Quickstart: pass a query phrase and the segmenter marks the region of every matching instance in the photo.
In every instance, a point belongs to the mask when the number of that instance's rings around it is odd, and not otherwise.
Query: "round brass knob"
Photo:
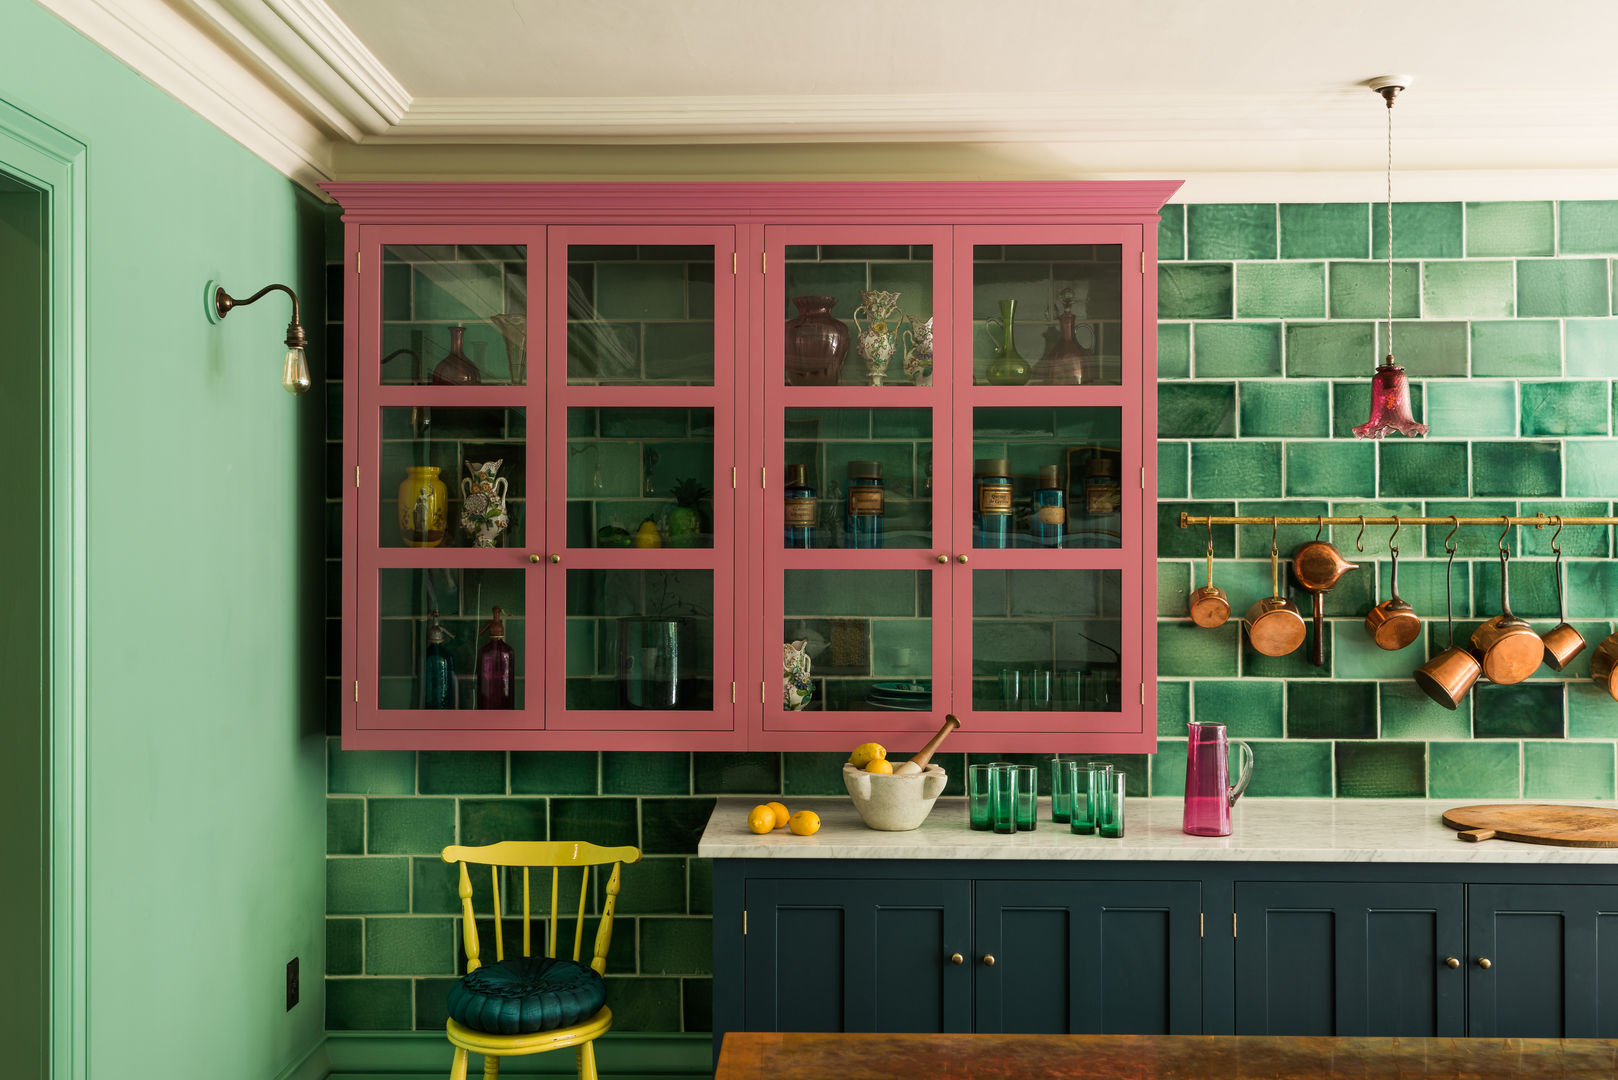
[[[965,554],[958,554],[957,557],[957,561],[962,564],[968,563],[968,556]]]
[[[964,957],[959,953],[953,953],[950,958],[950,962],[954,965],[961,965],[964,961]]]
[[[983,958],[983,965],[993,967],[996,961],[995,957],[991,954],[986,954]]]
[[[549,557],[551,563],[556,564],[560,563],[561,559],[561,554],[552,553]]]
[[[1492,967],[1492,961],[1485,957],[1480,957],[1477,962],[1479,967],[1484,969],[1488,969]]]
[[[1455,957],[1446,957],[1444,960],[1444,964],[1451,969],[1457,969],[1460,965],[1459,959]]]
[[[947,554],[939,554],[936,561],[940,564],[947,564],[949,560]]]
[[[531,553],[528,558],[531,563],[539,563],[541,560],[541,556],[536,553]]]

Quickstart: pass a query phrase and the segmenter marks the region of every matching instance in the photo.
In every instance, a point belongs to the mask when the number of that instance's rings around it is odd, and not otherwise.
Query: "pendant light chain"
[[[1393,95],[1388,95],[1387,100],[1387,146],[1386,193],[1387,271],[1387,323],[1388,327],[1387,350],[1388,357],[1394,355],[1393,338],[1393,272],[1394,242],[1392,216],[1392,185],[1393,151],[1392,126]]]

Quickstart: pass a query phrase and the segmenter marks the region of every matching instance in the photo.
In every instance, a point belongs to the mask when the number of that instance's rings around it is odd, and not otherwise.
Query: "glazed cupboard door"
[[[1137,226],[1043,227],[958,227],[954,232],[953,362],[939,376],[950,384],[953,408],[947,470],[952,509],[939,538],[952,557],[953,669],[957,674],[955,707],[969,731],[1000,733],[995,749],[1135,751],[1154,749],[1152,612],[1156,532],[1146,492],[1146,469],[1156,438],[1146,421],[1155,400],[1155,352],[1146,349],[1146,263]]]
[[[716,747],[732,743],[735,725],[736,445],[737,412],[733,357],[735,231],[727,227],[626,226],[549,228],[546,262],[546,470],[550,498],[545,517],[546,628],[554,635],[546,655],[545,713],[550,745],[569,745],[562,733],[574,733],[578,745],[600,746],[603,732],[635,732],[637,748]]]
[[[950,514],[949,385],[932,376],[951,354],[949,228],[780,225],[763,229],[762,275],[763,364],[756,365],[763,403],[757,547],[762,549],[761,681],[757,689],[765,746],[839,750],[870,738],[919,747],[951,705],[954,688],[950,664],[949,559],[944,532]],[[774,673],[797,666],[790,684]],[[789,655],[778,662],[777,641]],[[807,674],[793,657],[807,658]]]
[[[345,547],[354,570],[345,621],[362,629],[348,639],[345,669],[352,672],[352,745],[475,746],[509,745],[515,732],[542,727],[538,688],[545,652],[541,621],[543,576],[531,571],[530,550],[541,538],[544,489],[537,433],[543,422],[542,389],[530,382],[526,368],[526,327],[543,322],[534,261],[543,252],[543,231],[518,227],[387,227],[363,227],[348,283],[349,373],[346,424],[356,512],[345,515]]]

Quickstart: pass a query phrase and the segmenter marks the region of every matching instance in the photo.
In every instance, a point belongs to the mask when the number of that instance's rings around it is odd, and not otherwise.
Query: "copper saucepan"
[[[1309,661],[1315,666],[1324,666],[1323,629],[1323,598],[1325,593],[1335,586],[1345,573],[1359,568],[1357,564],[1349,563],[1330,542],[1320,540],[1317,531],[1317,538],[1301,547],[1294,555],[1292,563],[1294,577],[1303,588],[1312,594],[1312,621],[1314,633]]]
[[[1597,648],[1591,659],[1591,675],[1593,680],[1607,691],[1614,699],[1618,701],[1618,632],[1607,637]]]
[[[1399,596],[1397,571],[1399,549],[1395,541],[1400,526],[1395,516],[1395,529],[1389,541],[1391,565],[1391,596],[1374,607],[1365,617],[1365,628],[1380,649],[1391,651],[1401,650],[1411,644],[1421,633],[1421,621],[1413,607]]]
[[[1274,536],[1275,526],[1272,522],[1271,566],[1272,570],[1272,595],[1256,601],[1249,609],[1244,619],[1250,642],[1257,651],[1267,656],[1283,656],[1295,651],[1303,642],[1306,632],[1304,620],[1296,605],[1291,600],[1281,596],[1279,588],[1279,555]]]
[[[1580,633],[1566,620],[1561,561],[1562,551],[1558,540],[1563,527],[1560,515],[1555,518],[1558,529],[1550,544],[1556,557],[1555,566],[1559,624],[1542,636],[1544,647],[1544,662],[1555,671],[1560,671],[1586,648],[1587,643]]]
[[[1206,552],[1207,566],[1207,584],[1194,592],[1189,601],[1189,614],[1195,625],[1207,628],[1215,628],[1224,624],[1230,616],[1231,608],[1228,597],[1224,591],[1213,584],[1212,576],[1214,551],[1211,519],[1208,525],[1208,539]]]
[[[1511,685],[1525,680],[1537,670],[1543,659],[1546,645],[1529,624],[1511,613],[1508,600],[1508,570],[1509,552],[1501,543],[1501,614],[1491,618],[1475,630],[1470,639],[1472,650],[1478,656],[1485,675],[1496,685]]]
[[[1452,595],[1452,567],[1457,548],[1451,541],[1454,535],[1454,530],[1444,543],[1449,556],[1446,568],[1446,612],[1449,629],[1449,647],[1413,672],[1414,681],[1432,700],[1449,710],[1455,710],[1482,674],[1482,668],[1476,657],[1467,649],[1455,646]],[[1458,518],[1454,529],[1459,530]]]

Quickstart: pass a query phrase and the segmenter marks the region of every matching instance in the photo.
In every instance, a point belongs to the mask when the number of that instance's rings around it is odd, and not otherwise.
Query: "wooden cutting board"
[[[1540,804],[1486,804],[1458,807],[1445,811],[1442,816],[1444,824],[1459,831],[1459,840],[1475,842],[1496,838],[1543,845],[1581,847],[1618,847],[1618,810],[1610,808]]]

